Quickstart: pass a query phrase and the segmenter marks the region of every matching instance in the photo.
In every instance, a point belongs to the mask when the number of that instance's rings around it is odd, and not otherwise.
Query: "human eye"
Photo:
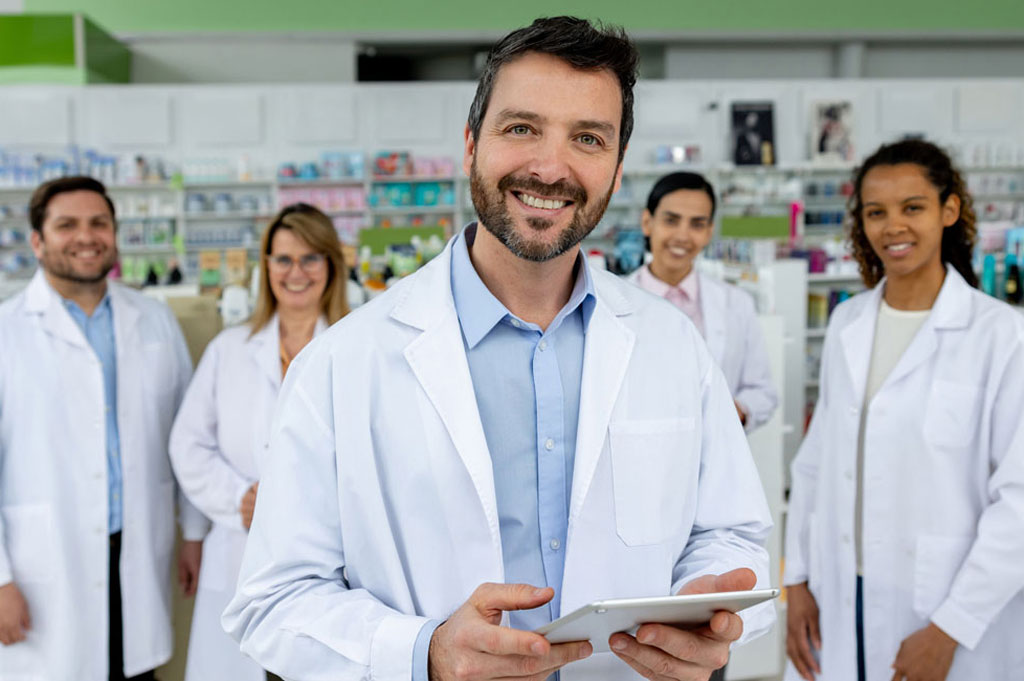
[[[508,132],[515,136],[524,136],[529,135],[531,131],[530,127],[524,124],[516,124],[508,127]]]
[[[604,146],[603,140],[599,137],[590,133],[584,133],[578,137],[581,144],[585,146],[598,147]]]
[[[292,258],[287,255],[280,255],[276,256],[272,256],[270,259],[273,264],[277,267],[281,269],[290,269],[293,263]]]
[[[870,219],[877,219],[881,217],[885,213],[879,209],[868,209],[863,212],[865,218]]]
[[[905,207],[905,212],[911,213],[920,212],[924,207],[919,204],[910,204]]]
[[[309,268],[318,266],[324,262],[324,255],[320,253],[313,253],[305,255],[300,258],[300,266],[304,268]]]

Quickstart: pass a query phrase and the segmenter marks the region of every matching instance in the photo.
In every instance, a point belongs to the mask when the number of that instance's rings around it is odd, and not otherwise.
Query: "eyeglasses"
[[[292,267],[297,262],[301,270],[308,273],[319,269],[324,266],[326,262],[326,256],[322,253],[309,253],[298,258],[297,261],[289,255],[272,255],[268,256],[268,262],[270,267],[275,270],[281,272],[289,271]]]

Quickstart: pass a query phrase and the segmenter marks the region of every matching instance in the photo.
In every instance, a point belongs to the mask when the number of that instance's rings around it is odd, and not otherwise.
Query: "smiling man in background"
[[[703,678],[725,663],[731,642],[764,632],[774,619],[770,603],[739,616],[719,612],[707,626],[690,632],[656,624],[610,638],[613,653],[593,653],[589,642],[553,645],[531,630],[596,599],[747,589],[766,585],[767,556],[761,544],[772,526],[763,492],[724,380],[692,324],[671,305],[586,264],[579,243],[596,226],[621,179],[623,155],[630,135],[637,53],[624,33],[569,16],[538,20],[498,41],[489,55],[466,126],[464,163],[479,220],[457,234],[439,258],[334,326],[295,360],[283,391],[236,597],[224,615],[225,626],[261,665],[290,679],[466,680],[516,677],[542,679],[560,671],[562,679]]]
[[[57,681],[147,680],[171,655],[170,589],[176,489],[167,453],[168,432],[192,370],[182,333],[168,307],[105,279],[117,260],[115,209],[102,184],[85,176],[50,181],[37,189],[30,202],[31,245],[41,267],[26,289],[0,307],[0,677]],[[181,498],[185,541],[178,564],[179,579],[187,593],[194,592],[207,520]]]

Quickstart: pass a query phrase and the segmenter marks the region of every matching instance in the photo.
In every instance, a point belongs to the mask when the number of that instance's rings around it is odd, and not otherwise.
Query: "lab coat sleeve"
[[[754,308],[749,299],[744,299],[744,306],[747,310],[747,314],[742,315],[744,330],[744,349],[739,388],[734,397],[746,414],[745,431],[752,431],[770,419],[778,405],[778,395],[771,373],[771,368],[762,330]]]
[[[0,586],[4,585],[13,581],[13,573],[10,560],[6,546],[6,536],[4,519],[2,513],[0,513]],[[2,381],[4,376],[0,372],[0,423],[2,421],[4,406],[3,402],[4,388]],[[2,438],[0,438],[0,472],[4,471],[4,460],[5,452]],[[0,507],[3,506],[4,500],[0,497]]]
[[[222,351],[221,344],[215,339],[206,349],[189,386],[175,420],[170,437],[170,458],[178,482],[187,497],[206,517],[225,526],[239,529],[243,527],[240,506],[242,498],[253,482],[242,475],[220,453],[217,437],[218,427],[217,415],[218,367]]]
[[[177,381],[174,402],[175,411],[178,411],[192,375],[192,364],[187,345],[178,323],[170,309],[165,308],[173,350]],[[178,516],[183,538],[187,541],[201,541],[210,530],[210,522],[186,497],[179,482],[177,492]]]
[[[1024,402],[1024,330],[1019,326],[1016,347],[1007,353],[1006,366],[997,380],[999,386],[991,402],[991,423],[988,433],[991,449],[988,489],[989,504],[981,514],[975,540],[953,582],[949,594],[932,615],[933,622],[967,649],[974,649],[988,627],[1010,600],[1024,589],[1024,502],[1024,420],[1021,416],[1021,406]]]
[[[693,579],[709,574],[719,574],[743,567],[753,570],[757,577],[756,589],[770,588],[769,559],[764,543],[773,525],[761,482],[743,431],[735,415],[735,408],[724,376],[708,355],[701,364],[707,367],[702,383],[702,426],[697,508],[694,522],[689,539],[673,571],[673,594]],[[737,645],[744,643],[765,633],[775,621],[774,603],[769,602],[747,609],[743,614],[744,632]]]
[[[819,397],[807,432],[790,469],[791,480],[787,514],[784,551],[785,563],[783,582],[786,586],[808,582],[811,567],[809,559],[810,521],[815,508],[819,466],[819,461],[825,442],[825,426],[829,405],[827,380],[831,373],[831,360],[830,339],[827,335],[823,346],[820,366]]]
[[[340,514],[335,443],[345,438],[335,436],[332,413],[331,369],[315,359],[303,367],[313,348],[307,348],[291,365],[279,401],[252,527],[248,537],[236,593],[221,619],[226,631],[239,641],[243,652],[268,670],[283,677],[306,681],[351,680],[408,681],[412,676],[413,651],[420,630],[430,622],[427,618],[400,614],[365,589],[349,587],[344,571],[345,554]]]

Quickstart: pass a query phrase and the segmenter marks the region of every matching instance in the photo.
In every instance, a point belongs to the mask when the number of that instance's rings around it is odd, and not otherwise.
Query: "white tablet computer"
[[[695,627],[708,623],[715,612],[723,610],[734,613],[778,596],[780,589],[763,589],[763,590],[640,598],[614,599],[594,602],[578,609],[536,630],[552,643],[589,640],[595,652],[609,651],[608,639],[613,633],[622,632],[634,634],[640,625],[646,623],[661,623],[684,627],[691,626]]]

